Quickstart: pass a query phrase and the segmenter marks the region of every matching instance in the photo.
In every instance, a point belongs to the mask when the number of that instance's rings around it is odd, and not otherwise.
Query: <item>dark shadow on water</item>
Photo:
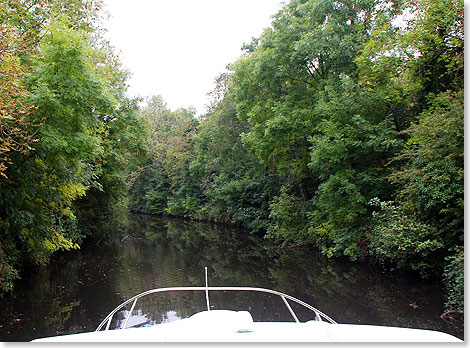
[[[15,286],[15,291],[0,301],[0,341],[29,341],[38,337],[93,331],[110,311],[129,298],[139,293],[153,288],[183,286],[204,286],[204,266],[209,267],[209,280],[211,286],[247,286],[267,288],[280,291],[298,298],[316,307],[340,323],[355,323],[420,328],[444,331],[463,338],[463,327],[457,329],[440,318],[443,311],[444,296],[441,284],[409,276],[390,276],[366,265],[329,259],[312,250],[279,249],[268,242],[239,229],[204,223],[135,215],[130,218],[130,226],[109,245],[94,246],[56,255],[49,266],[24,276]],[[205,299],[202,293],[180,294],[175,293],[139,301],[127,326],[166,322],[187,317],[205,308]],[[255,320],[289,320],[290,316],[283,305],[271,296],[242,293],[213,293],[210,304],[220,309],[249,310]],[[126,312],[122,312],[113,320],[112,327],[121,326]],[[312,320],[311,314],[295,307],[301,320]]]

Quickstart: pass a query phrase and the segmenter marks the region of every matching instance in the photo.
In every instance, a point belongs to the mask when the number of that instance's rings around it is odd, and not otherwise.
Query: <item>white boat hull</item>
[[[366,325],[342,324],[332,324],[322,321],[309,321],[304,323],[286,322],[253,322],[251,315],[244,311],[213,310],[198,313],[189,318],[148,327],[101,331],[37,339],[32,342],[463,342],[454,336],[440,332],[427,330]]]

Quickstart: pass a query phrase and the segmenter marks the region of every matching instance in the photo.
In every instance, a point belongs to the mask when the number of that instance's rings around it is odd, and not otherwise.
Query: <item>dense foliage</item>
[[[153,141],[151,158],[138,177],[132,189],[134,210],[239,224],[286,245],[315,244],[327,255],[379,261],[388,267],[417,271],[423,276],[442,274],[445,265],[447,284],[454,288],[452,301],[464,301],[461,294],[463,265],[453,256],[455,246],[463,246],[463,138],[464,120],[463,105],[463,2],[445,0],[396,2],[379,0],[336,1],[292,0],[274,17],[271,25],[261,36],[244,45],[242,56],[217,78],[209,111],[199,120],[179,117],[182,111],[170,112],[159,97],[150,101],[143,111],[153,117]]]
[[[144,107],[126,97],[126,74],[98,29],[99,1],[12,0],[0,5],[1,29],[0,56],[0,119],[2,130],[0,141],[0,287],[9,289],[20,262],[44,263],[54,250],[75,248],[85,237],[108,238],[105,232],[96,229],[97,222],[128,202],[130,211],[186,217],[242,225],[255,234],[273,239],[286,246],[315,245],[329,256],[376,261],[394,268],[418,271],[422,276],[442,274],[449,289],[448,309],[463,309],[464,167],[464,108],[463,91],[464,61],[463,2],[450,0],[391,1],[383,0],[290,0],[276,15],[261,36],[242,46],[243,55],[216,79],[208,112],[198,119],[193,108],[171,111],[159,95],[147,99]]]
[[[1,108],[0,172],[3,177],[0,182],[0,289],[4,291],[10,289],[21,265],[45,264],[53,251],[77,248],[87,235],[98,237],[101,231],[92,229],[89,225],[97,222],[97,217],[114,209],[126,192],[126,173],[138,164],[138,159],[146,156],[145,148],[144,125],[140,120],[136,102],[124,98],[126,72],[121,68],[110,47],[101,37],[96,23],[100,9],[100,2],[19,0],[1,2],[0,11],[2,36],[0,45],[1,79]]]

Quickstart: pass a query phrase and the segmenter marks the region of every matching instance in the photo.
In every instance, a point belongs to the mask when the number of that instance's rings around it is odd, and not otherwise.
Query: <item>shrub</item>
[[[9,291],[13,288],[13,281],[19,278],[18,272],[12,265],[11,261],[5,253],[4,253],[0,243],[0,295]]]
[[[447,301],[445,306],[447,311],[455,311],[463,313],[464,309],[464,247],[456,247],[454,255],[446,257],[447,264],[444,270],[443,278],[447,291]]]
[[[305,203],[300,198],[288,193],[284,187],[283,187],[279,196],[273,198],[272,202],[270,204],[270,213],[269,217],[271,222],[267,232],[267,237],[288,242],[288,243],[301,244],[306,242],[308,238],[307,233],[307,222],[305,208]]]
[[[369,232],[368,238],[370,243],[369,247],[370,253],[382,260],[388,260],[395,264],[397,268],[409,268],[419,271],[422,276],[427,276],[429,272],[435,267],[438,259],[436,256],[436,251],[442,251],[443,245],[438,236],[437,230],[432,226],[421,221],[415,216],[411,216],[405,213],[402,208],[394,205],[393,202],[381,202],[377,197],[370,201],[371,205],[380,207],[380,211],[373,212],[373,225]]]

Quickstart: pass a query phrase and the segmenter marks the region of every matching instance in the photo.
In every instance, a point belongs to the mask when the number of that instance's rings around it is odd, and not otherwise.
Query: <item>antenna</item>
[[[206,298],[207,306],[207,310],[210,311],[209,295],[208,292],[208,280],[207,267],[205,267],[205,274],[206,290]]]

